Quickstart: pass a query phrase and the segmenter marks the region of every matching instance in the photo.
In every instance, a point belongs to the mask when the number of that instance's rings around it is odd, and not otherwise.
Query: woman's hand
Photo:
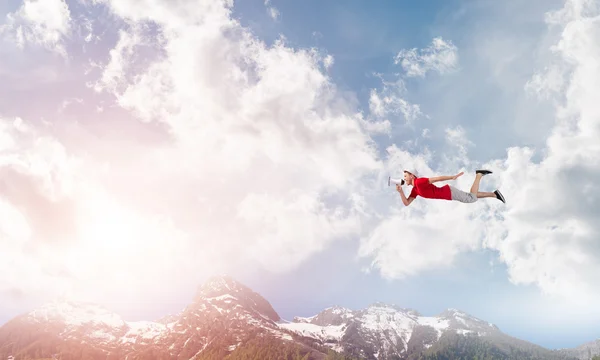
[[[461,172],[458,174],[453,176],[452,179],[455,180],[459,177],[463,175],[464,173],[465,172]]]

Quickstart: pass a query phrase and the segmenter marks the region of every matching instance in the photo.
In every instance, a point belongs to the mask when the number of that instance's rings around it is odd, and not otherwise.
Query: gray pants
[[[465,203],[473,203],[477,201],[478,199],[475,193],[466,192],[449,185],[451,190],[451,194],[452,200],[453,200]]]

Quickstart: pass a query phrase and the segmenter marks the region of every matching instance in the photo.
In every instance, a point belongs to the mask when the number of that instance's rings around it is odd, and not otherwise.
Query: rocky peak
[[[438,317],[442,317],[444,318],[449,317],[460,316],[467,317],[471,317],[471,316],[464,312],[458,309],[454,308],[448,308],[439,314]]]
[[[464,312],[454,308],[449,308],[444,311],[437,316],[439,318],[448,321],[449,327],[452,329],[466,329],[485,332],[488,331],[495,331],[499,329],[495,325],[477,318]]]
[[[331,325],[336,326],[343,324],[354,317],[353,311],[347,308],[342,307],[338,306],[333,306],[322,311],[318,314],[312,317],[308,318],[294,318],[294,322],[303,322],[310,323],[316,325],[323,326],[327,326]]]
[[[255,312],[259,315],[267,318],[272,321],[276,322],[280,320],[279,316],[267,300],[259,294],[228,276],[223,275],[221,276],[214,276],[208,279],[199,289],[195,297],[191,307],[201,310],[214,308],[215,309],[226,310],[229,312],[234,309],[244,309],[244,311]]]
[[[416,317],[421,316],[419,312],[413,309],[408,308],[404,308],[393,304],[391,304],[380,302],[377,302],[370,304],[367,309],[368,310],[377,310],[390,311],[395,312],[393,311],[400,312],[405,313],[405,314]]]
[[[234,295],[238,293],[248,292],[252,292],[250,289],[226,275],[222,275],[220,276],[214,276],[209,278],[198,290],[197,297],[214,297],[222,295]]]

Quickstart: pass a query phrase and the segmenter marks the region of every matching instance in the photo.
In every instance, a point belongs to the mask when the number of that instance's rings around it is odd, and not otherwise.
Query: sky
[[[334,304],[358,310],[376,302],[392,303],[430,316],[453,307],[497,325],[505,333],[550,348],[573,347],[600,337],[596,324],[600,321],[600,228],[595,221],[600,210],[596,186],[600,177],[600,107],[598,103],[600,41],[599,2],[581,0],[377,2],[335,2],[267,0],[178,0],[10,0],[0,3],[0,312],[0,323],[55,299],[90,300],[118,313],[126,320],[150,320],[180,311],[209,276],[227,273],[266,297],[283,319],[312,315]],[[422,176],[465,174],[447,183],[468,191],[478,168],[493,170],[481,181],[481,191],[502,190],[507,202],[484,198],[473,204],[418,199],[406,208],[387,178],[400,176],[406,167],[416,167]]]

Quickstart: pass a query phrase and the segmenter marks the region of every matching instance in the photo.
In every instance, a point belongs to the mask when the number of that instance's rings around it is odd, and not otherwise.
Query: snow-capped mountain
[[[126,322],[116,314],[110,312],[103,308],[93,304],[70,302],[53,302],[14,319],[0,328],[0,358],[4,359],[11,356],[16,360],[34,355],[44,358],[58,357],[67,359],[76,358],[83,355],[93,358],[120,359],[128,353],[134,351],[135,344],[140,345],[152,346],[157,336],[163,333],[165,326],[160,324],[151,322]]]
[[[417,311],[410,309],[405,309],[390,305],[376,303],[363,310],[354,311],[341,307],[331,307],[310,318],[304,318],[296,317],[292,323],[283,324],[279,325],[284,328],[306,336],[318,339],[335,350],[369,358],[389,358],[396,356],[401,358],[430,347],[446,332],[454,332],[460,334],[470,334],[481,336],[499,333],[498,328],[492,324],[485,322],[454,309],[450,309],[437,316],[429,317],[420,315]]]
[[[66,302],[55,302],[15,318],[0,329],[0,360],[14,355],[16,360],[24,355],[23,348],[28,353],[33,352],[49,357],[60,353],[62,359],[79,359],[77,354],[86,353],[90,358],[107,359],[143,359],[147,358],[174,359],[192,359],[205,353],[217,354],[230,352],[258,336],[271,338],[281,342],[295,343],[292,336],[278,326],[279,316],[265,299],[245,286],[227,277],[215,277],[200,288],[192,302],[179,313],[156,321],[125,321],[119,316],[93,304]],[[300,348],[307,347],[298,342]],[[28,334],[35,334],[33,339]]]
[[[14,360],[39,358],[82,359],[191,359],[195,360],[222,359],[232,354],[240,358],[288,358],[329,359],[333,350],[339,353],[335,359],[427,359],[429,355],[440,352],[451,353],[460,341],[460,352],[470,348],[493,359],[510,358],[545,359],[575,359],[572,353],[551,351],[504,334],[494,325],[455,309],[449,309],[435,316],[423,316],[415,310],[377,303],[359,311],[340,307],[331,307],[311,317],[296,317],[291,322],[281,318],[266,299],[242,284],[228,277],[214,277],[199,288],[191,303],[180,312],[155,321],[126,321],[116,314],[94,304],[67,302],[54,302],[17,317],[0,328],[0,360],[13,356]]]
[[[167,326],[156,322],[145,321],[125,322],[120,316],[94,304],[67,302],[53,302],[31,312],[23,320],[23,324],[28,324],[40,330],[49,332],[53,330],[60,329],[57,336],[63,339],[80,341],[84,343],[93,344],[101,348],[109,348],[116,344],[151,344],[167,332]]]

